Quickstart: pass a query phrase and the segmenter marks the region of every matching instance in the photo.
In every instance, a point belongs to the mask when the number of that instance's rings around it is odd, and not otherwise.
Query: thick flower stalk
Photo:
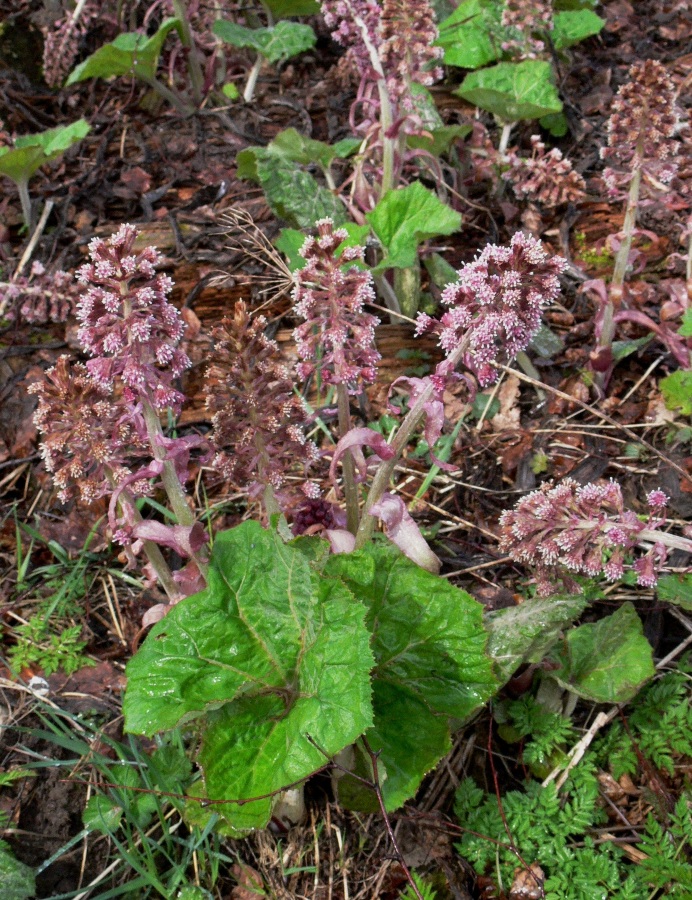
[[[418,316],[418,333],[435,330],[439,335],[439,344],[448,356],[464,344],[464,363],[477,377],[482,386],[498,380],[497,364],[511,360],[527,347],[540,328],[543,309],[557,298],[560,290],[559,277],[566,267],[566,261],[560,257],[549,257],[538,239],[517,231],[508,247],[487,245],[476,260],[459,269],[459,281],[447,286],[442,293],[442,302],[450,307],[439,322],[424,314]]]
[[[278,345],[265,335],[266,319],[260,315],[251,320],[244,303],[238,302],[233,317],[224,319],[222,325],[214,331],[215,348],[207,375],[206,397],[213,424],[212,443],[216,451],[214,465],[230,480],[254,498],[261,496],[268,513],[286,511],[296,500],[289,488],[290,476],[305,475],[308,466],[320,456],[317,447],[304,436],[309,416],[301,400],[294,392],[294,378],[289,368],[280,362]],[[305,500],[305,492],[299,498]]]
[[[546,484],[520,500],[513,510],[504,511],[500,520],[501,533],[500,549],[533,570],[539,594],[546,596],[561,589],[580,591],[569,573],[596,577],[602,575],[612,581],[619,580],[629,568],[635,572],[640,585],[651,587],[656,584],[659,570],[666,560],[667,548],[672,547],[692,552],[692,542],[661,531],[666,521],[664,511],[669,498],[660,490],[654,490],[647,495],[648,516],[645,521],[625,507],[620,486],[614,481],[581,486],[568,477],[557,485]]]
[[[574,170],[570,161],[565,159],[558,147],[546,152],[546,146],[536,134],[531,138],[532,154],[529,158],[519,157],[514,151],[507,154],[510,166],[507,176],[517,197],[529,199],[547,208],[554,208],[568,203],[580,201],[585,196],[585,183],[583,177]]]
[[[349,394],[359,393],[365,384],[374,382],[380,355],[374,346],[375,328],[380,320],[364,311],[365,304],[376,299],[371,274],[355,265],[364,258],[364,248],[360,246],[346,248],[338,254],[338,247],[348,236],[345,229],[335,229],[330,218],[316,222],[317,235],[308,237],[300,251],[307,264],[294,274],[295,287],[292,294],[295,313],[306,321],[293,331],[300,360],[297,368],[298,374],[305,379],[316,373],[324,384],[335,385],[337,389],[340,438],[351,429]],[[354,532],[358,523],[358,496],[355,484],[353,460],[350,454],[344,461],[345,487],[349,528]]]

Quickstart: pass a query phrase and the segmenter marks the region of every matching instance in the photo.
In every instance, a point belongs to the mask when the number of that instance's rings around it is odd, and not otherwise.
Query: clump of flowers
[[[74,315],[80,291],[71,274],[62,270],[48,271],[42,263],[34,260],[28,276],[20,275],[5,283],[0,283],[0,309],[10,320],[19,319],[32,324],[60,323],[66,321],[70,315]]]
[[[442,68],[436,64],[443,54],[442,48],[432,46],[439,36],[433,10],[428,0],[385,0],[381,6],[371,0],[323,0],[322,11],[326,23],[332,30],[332,37],[347,49],[347,57],[355,66],[362,78],[381,68],[392,101],[408,95],[406,102],[410,106],[410,84],[432,85],[442,77]]]
[[[62,502],[78,497],[88,503],[106,494],[130,473],[128,462],[133,456],[144,452],[145,442],[133,427],[121,404],[111,399],[107,391],[90,377],[85,366],[79,363],[71,364],[68,356],[64,355],[45,374],[45,380],[29,385],[29,392],[38,394],[38,405],[33,421],[44,434],[41,451],[47,470],[52,473]]]
[[[185,329],[179,311],[166,299],[174,286],[170,278],[155,271],[162,258],[153,247],[146,247],[137,254],[134,249],[137,233],[135,226],[124,225],[107,241],[97,238],[90,242],[91,262],[81,267],[77,274],[78,281],[89,288],[78,304],[77,316],[81,324],[79,338],[85,350],[93,357],[86,366],[96,382],[111,390],[116,377],[121,378],[125,386],[124,398],[129,402],[144,398],[159,412],[169,408],[179,413],[183,397],[171,384],[190,364],[188,357],[178,346]]]
[[[672,139],[679,126],[679,117],[676,107],[676,94],[674,85],[664,66],[656,60],[644,60],[633,65],[629,71],[629,81],[621,86],[612,104],[612,112],[607,124],[608,144],[601,151],[601,157],[613,164],[602,173],[610,192],[617,194],[623,184],[628,184],[635,172],[642,171],[665,185],[674,177],[677,167],[676,155],[677,145]]]
[[[216,451],[213,465],[252,497],[257,497],[269,489],[283,511],[292,498],[286,489],[288,476],[306,468],[318,458],[318,448],[304,436],[308,416],[302,401],[294,392],[294,379],[290,369],[278,361],[278,345],[265,335],[266,319],[260,315],[251,320],[244,302],[235,305],[233,317],[224,319],[221,326],[213,331],[216,344],[208,374],[206,393],[207,408],[213,413],[212,443]],[[273,513],[274,506],[265,492],[265,505]]]
[[[98,3],[80,1],[72,12],[51,26],[43,29],[44,37],[43,68],[44,79],[51,88],[60,87],[73,67],[77,54],[80,41],[100,12]]]
[[[438,322],[425,314],[418,315],[417,332],[437,331],[440,345],[448,356],[463,346],[465,365],[475,373],[481,386],[497,381],[496,363],[510,360],[527,347],[540,328],[543,309],[557,298],[560,290],[559,277],[566,267],[566,261],[560,257],[549,257],[538,239],[517,231],[508,247],[488,245],[475,260],[458,271],[459,281],[444,288],[441,301],[450,308]]]
[[[571,202],[576,202],[582,199],[585,193],[585,182],[581,175],[574,170],[570,161],[564,158],[561,151],[556,147],[547,152],[545,143],[535,134],[531,138],[532,154],[529,158],[521,158],[514,151],[508,154],[510,166],[508,176],[516,196],[538,202],[547,208],[552,208]]]
[[[534,58],[545,52],[545,42],[535,36],[538,34],[553,31],[553,17],[552,0],[505,0],[501,18],[501,25],[508,30],[508,36],[502,44],[502,49],[516,58]]]
[[[338,247],[349,237],[345,229],[334,229],[331,219],[323,219],[316,223],[317,235],[308,237],[299,252],[307,264],[294,274],[295,286],[293,292],[294,312],[306,321],[295,329],[294,334],[300,359],[297,369],[300,378],[307,378],[317,371],[324,384],[344,385],[354,393],[364,384],[372,383],[376,376],[376,365],[380,358],[374,344],[375,327],[380,323],[378,318],[364,311],[364,304],[374,301],[375,297],[371,274],[355,264],[363,260],[364,250],[361,246],[344,248],[339,254]]]
[[[546,596],[562,588],[579,591],[578,585],[569,576],[569,572],[594,577],[603,575],[610,580],[619,580],[627,569],[634,570],[640,585],[651,587],[656,584],[658,572],[666,559],[668,545],[692,551],[692,542],[669,535],[661,530],[666,521],[664,512],[668,499],[662,490],[654,490],[647,496],[648,516],[645,521],[625,507],[620,486],[614,481],[579,486],[574,480],[567,478],[555,486],[548,484],[522,498],[513,509],[503,512],[500,521],[501,533],[500,548],[514,559],[529,566],[535,576],[539,594]],[[631,560],[643,545],[644,553]]]

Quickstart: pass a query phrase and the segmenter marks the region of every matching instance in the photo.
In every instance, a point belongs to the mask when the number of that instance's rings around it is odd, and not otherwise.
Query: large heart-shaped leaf
[[[498,28],[501,14],[501,4],[487,0],[465,0],[439,25],[439,38],[436,43],[444,48],[444,64],[471,69],[477,69],[501,57],[502,51]]]
[[[152,631],[127,668],[128,683],[124,704],[127,730],[148,735],[205,715],[200,759],[208,798],[244,802],[224,804],[222,811],[236,830],[263,826],[271,811],[271,795],[294,782],[307,777],[366,730],[372,722],[369,672],[373,662],[362,606],[339,580],[321,578],[316,567],[326,545],[312,538],[285,545],[277,535],[250,521],[216,537],[206,590],[179,603]]]
[[[366,737],[378,751],[387,776],[382,788],[388,809],[397,808],[413,794],[424,776],[449,748],[450,720],[462,721],[469,718],[497,689],[491,662],[485,652],[487,636],[482,619],[482,606],[469,595],[419,567],[388,542],[377,542],[357,553],[330,557],[325,571],[339,576],[367,608],[367,622],[373,633],[372,646],[375,658],[374,683],[375,722]]]
[[[562,111],[562,105],[555,87],[550,63],[543,60],[526,60],[518,63],[503,62],[488,68],[469,73],[456,93],[477,106],[491,112],[503,121],[509,123],[524,119],[533,119]]]
[[[249,48],[255,50],[273,64],[290,58],[313,47],[316,41],[316,35],[312,28],[307,25],[281,20],[273,26],[252,29],[227,20],[217,20],[212,29],[214,34],[225,42],[239,48]]]
[[[417,263],[417,248],[424,240],[441,235],[448,235],[458,231],[461,225],[461,215],[440,201],[438,197],[419,182],[414,182],[404,188],[388,191],[373,210],[365,216],[386,252],[376,271],[380,272],[388,268],[407,268]]]
[[[652,656],[652,648],[644,635],[640,618],[631,603],[626,602],[610,616],[593,623],[584,624],[568,632],[563,647],[553,653],[553,658],[559,665],[558,669],[549,673],[562,686],[584,698],[598,702],[621,703],[631,699],[645,682],[655,674]]]
[[[162,47],[170,31],[175,28],[180,32],[180,20],[171,16],[163,22],[155,34],[148,38],[145,34],[134,32],[120,34],[114,41],[101,47],[73,70],[65,83],[69,85],[92,78],[106,78],[131,74],[144,80],[154,79]]]

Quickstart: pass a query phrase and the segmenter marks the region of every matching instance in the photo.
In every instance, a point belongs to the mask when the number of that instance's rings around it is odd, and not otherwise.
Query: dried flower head
[[[289,496],[285,489],[288,474],[304,474],[307,467],[318,458],[318,449],[305,436],[308,415],[301,400],[294,392],[294,379],[289,368],[278,361],[278,345],[265,336],[266,320],[262,315],[251,319],[243,302],[235,305],[233,317],[224,319],[222,325],[214,331],[215,347],[207,379],[207,407],[213,414],[213,446],[217,452],[213,463],[224,475],[255,498],[268,486],[272,487],[282,507],[288,504]]]
[[[20,319],[33,324],[45,324],[49,322],[65,322],[70,315],[74,314],[81,291],[71,274],[61,270],[47,271],[41,262],[34,261],[28,276],[19,276],[6,283],[0,283],[0,309],[6,309],[5,315],[10,319]]]
[[[45,372],[44,380],[29,385],[29,392],[38,394],[38,405],[33,421],[43,433],[41,451],[48,471],[52,473],[62,502],[77,497],[89,503],[110,492],[115,484],[124,479],[130,471],[125,462],[134,454],[143,454],[145,444],[136,432],[124,406],[109,398],[107,391],[90,377],[85,366],[79,363],[71,365],[68,355],[59,358],[55,366]]]
[[[570,161],[565,159],[558,147],[546,152],[546,146],[536,134],[531,137],[532,156],[528,158],[520,158],[514,151],[509,154],[510,169],[507,175],[518,198],[526,198],[539,203],[548,208],[552,208],[571,202],[576,202],[583,198],[585,193],[585,183],[583,178],[574,170]]]
[[[666,559],[665,535],[656,532],[666,521],[662,517],[668,498],[661,490],[652,491],[647,498],[649,517],[644,522],[632,511],[625,508],[620,486],[613,480],[606,483],[593,483],[581,486],[568,477],[557,485],[544,484],[540,489],[522,498],[513,509],[503,513],[500,520],[501,531],[500,548],[518,561],[529,565],[535,573],[539,594],[550,595],[562,586],[573,590],[576,586],[567,573],[572,572],[594,577],[602,574],[610,580],[617,580],[630,568],[637,573],[638,583],[645,586],[655,586],[658,570]],[[653,546],[631,563],[627,561],[644,540]],[[563,567],[568,572],[561,578],[555,567]]]
[[[477,376],[481,385],[490,384],[498,378],[495,364],[501,360],[510,360],[526,348],[539,329],[543,308],[556,299],[560,289],[558,277],[566,268],[566,261],[560,257],[549,257],[539,240],[518,231],[511,240],[509,247],[487,245],[476,260],[466,265],[458,273],[459,281],[444,288],[441,301],[452,308],[444,314],[439,322],[423,314],[418,317],[417,332],[434,331],[439,333],[439,343],[448,356],[463,344],[466,348],[464,362]]]
[[[614,168],[605,170],[604,179],[610,188],[617,188],[617,168],[627,170],[628,176],[640,167],[647,170],[663,183],[667,183],[674,177],[677,167],[675,157],[678,144],[672,139],[679,125],[674,84],[663,65],[655,60],[644,60],[633,65],[629,70],[630,81],[621,86],[612,104],[612,113],[607,123],[608,143],[601,151],[601,157],[614,163]]]
[[[123,225],[116,234],[106,241],[97,238],[90,242],[91,262],[78,269],[77,278],[88,290],[78,305],[77,315],[82,325],[78,336],[86,351],[94,357],[87,364],[88,371],[98,383],[111,388],[115,377],[121,378],[125,386],[125,400],[134,402],[145,396],[158,411],[171,407],[178,413],[183,399],[182,395],[172,387],[172,381],[191,365],[188,357],[178,346],[185,329],[179,311],[166,300],[173,286],[171,279],[154,271],[161,257],[153,247],[146,247],[139,253],[133,252],[138,230],[132,225]]]
[[[375,299],[371,273],[354,265],[364,257],[364,247],[347,247],[339,254],[336,249],[348,236],[345,229],[334,229],[330,218],[316,222],[317,235],[308,237],[299,252],[307,264],[294,273],[294,313],[307,320],[293,331],[301,361],[297,368],[300,378],[307,378],[318,369],[324,384],[345,384],[352,391],[359,390],[363,383],[372,383],[376,376],[376,365],[380,358],[374,344],[375,328],[380,319],[364,312],[364,305]]]
[[[502,44],[502,49],[516,58],[535,58],[545,51],[545,43],[535,35],[553,31],[553,17],[552,0],[505,0],[501,18],[501,24],[507,31],[507,35]]]

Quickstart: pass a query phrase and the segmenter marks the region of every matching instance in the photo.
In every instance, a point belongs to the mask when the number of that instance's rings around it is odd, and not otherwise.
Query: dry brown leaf
[[[520,421],[520,410],[517,402],[520,390],[520,379],[515,375],[510,373],[498,390],[497,397],[500,404],[500,409],[492,419],[491,424],[493,431],[498,432],[509,430],[518,430]]]
[[[544,896],[543,885],[545,876],[541,868],[537,863],[532,863],[528,869],[521,868],[515,869],[514,879],[509,896],[511,900],[539,900]]]

